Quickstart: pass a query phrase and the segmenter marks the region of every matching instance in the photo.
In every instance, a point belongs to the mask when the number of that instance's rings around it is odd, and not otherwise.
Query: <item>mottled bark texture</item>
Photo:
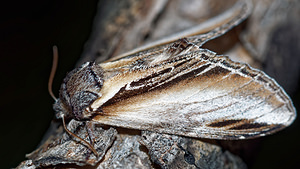
[[[92,125],[85,122],[77,122],[73,120],[68,125],[69,129],[82,138],[94,142],[94,146],[99,152],[98,158],[79,141],[65,133],[60,123],[54,122],[40,148],[27,156],[29,160],[22,162],[17,168],[52,167],[56,166],[64,168],[71,167],[112,168],[210,168],[214,169],[221,168],[247,168],[241,157],[248,163],[251,163],[258,140],[242,141],[227,141],[203,140],[150,132],[133,130],[96,125],[95,131],[88,132],[86,125]],[[185,1],[175,0],[171,1],[165,0],[128,0],[124,1],[110,0],[108,1],[100,1],[98,5],[98,12],[95,17],[93,30],[77,66],[86,61],[95,61],[100,62],[144,44],[186,29],[199,24],[225,11],[234,4],[235,0],[225,1],[207,1],[191,0]],[[259,1],[254,0],[254,11],[248,20],[225,35],[204,45],[204,47],[221,54],[228,54],[235,60],[247,62],[253,66],[265,69],[267,73],[276,78],[281,85],[289,92],[293,92],[299,78],[299,57],[292,57],[299,54],[299,35],[298,31],[300,27],[298,20],[299,12],[299,4],[296,0],[292,1],[269,0]],[[284,81],[286,74],[290,80]],[[88,133],[93,133],[91,137]]]

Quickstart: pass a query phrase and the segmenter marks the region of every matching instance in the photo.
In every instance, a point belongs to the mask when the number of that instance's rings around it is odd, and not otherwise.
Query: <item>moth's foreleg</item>
[[[95,134],[95,123],[90,121],[87,121],[86,123],[86,127],[85,125],[88,135],[88,136],[90,140],[90,144],[93,146],[95,145],[96,139],[94,132]]]

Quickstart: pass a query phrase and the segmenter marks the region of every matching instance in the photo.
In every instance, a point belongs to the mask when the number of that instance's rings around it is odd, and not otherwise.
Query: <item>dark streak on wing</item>
[[[259,134],[268,134],[269,132],[273,132],[281,129],[285,126],[283,125],[277,124],[273,124],[261,123],[253,122],[252,120],[242,119],[234,120],[236,119],[228,119],[230,120],[225,120],[211,123],[208,125],[207,125],[208,127],[219,128],[225,127],[228,130],[233,130],[237,131],[250,130],[259,131]],[[254,134],[249,133],[249,134],[244,133],[244,134],[237,136],[237,138],[241,136],[243,136],[247,138],[256,136],[256,134],[252,133]],[[234,138],[235,137],[231,138],[234,139]]]
[[[269,126],[267,123],[251,123],[251,121],[245,121],[245,122],[241,124],[230,128],[232,130],[244,130],[253,129],[257,129]]]
[[[269,82],[262,77],[260,76],[256,79],[259,81],[260,81],[264,83],[268,83]]]
[[[253,123],[253,120],[240,119],[236,120],[232,119],[227,119],[229,120],[223,120],[211,123],[206,126],[213,127],[218,127],[216,128],[235,126],[230,128],[230,129],[235,130],[239,130],[234,128],[241,126],[241,129],[247,129],[242,127],[244,126],[242,125],[246,125],[243,127],[247,127],[247,123],[249,127],[249,129],[252,128],[259,127],[256,124],[260,124],[261,126],[262,127],[267,125],[262,125],[262,123],[257,123]],[[250,108],[255,107],[260,104],[264,102],[265,101],[262,101],[254,105],[252,105],[244,109],[244,113],[245,112],[250,109]],[[273,94],[271,94],[264,98],[266,99],[263,100],[267,100],[270,99]],[[257,91],[256,89],[253,93],[249,94],[252,95],[257,92],[261,90],[259,89]],[[249,85],[248,83],[246,86]],[[256,125],[254,126],[253,126],[254,124]],[[245,87],[244,85],[243,87]]]
[[[189,60],[185,59],[187,60],[182,61],[174,66],[175,69],[180,67],[183,66],[183,65],[188,63],[189,62],[191,61]],[[193,63],[188,65],[191,67],[195,65],[196,64],[198,63],[196,62]],[[180,59],[182,59],[181,57]],[[173,60],[173,62],[174,62],[174,61]],[[170,63],[171,63],[171,62],[170,61]],[[185,68],[186,70],[186,67]]]
[[[249,67],[248,69],[244,68],[240,70],[241,72],[242,73],[248,76],[251,76],[253,78],[258,75],[250,72],[249,71]]]
[[[224,66],[235,69],[240,69],[241,67],[241,65],[239,64],[234,64],[234,62],[228,59],[225,60],[221,61],[223,62],[219,62],[222,63]]]
[[[210,57],[204,54],[201,54],[201,58],[205,60],[208,60],[209,58]]]
[[[112,104],[121,100],[123,100],[142,93],[152,91],[150,90],[155,90],[164,89],[170,86],[175,85],[179,82],[190,78],[194,78],[194,75],[199,73],[203,71],[211,65],[209,64],[205,65],[204,65],[194,70],[177,77],[172,80],[168,81],[168,80],[174,76],[174,73],[170,74],[171,75],[155,83],[149,84],[139,88],[131,90],[126,90],[126,86],[122,87],[119,92],[115,94],[115,96],[106,102],[103,106],[106,106]],[[161,72],[156,75],[155,74],[155,78],[157,76],[163,75],[162,72]],[[141,79],[138,83],[140,84],[146,82]],[[149,75],[148,77],[143,78],[145,79],[148,79]]]
[[[242,136],[246,138],[253,138],[260,137],[262,135],[266,135],[272,133],[273,133],[280,130],[284,128],[286,126],[279,124],[269,124],[271,125],[262,126],[260,130],[260,128],[253,128],[251,129],[255,131],[254,132],[250,132],[250,131],[242,133],[241,133],[234,135],[226,135],[226,139],[240,139],[240,136]],[[244,131],[241,129],[237,130],[234,130],[238,133],[240,131]],[[248,130],[251,130],[250,127]],[[247,129],[247,128],[245,129],[246,131]],[[259,133],[256,132],[260,131],[259,132]]]
[[[232,120],[231,119],[227,120],[221,121],[211,123],[207,126],[212,127],[223,127],[230,126],[236,123],[238,123],[244,120],[242,119],[236,120]]]
[[[212,76],[217,75],[221,74],[225,75],[229,73],[230,73],[230,71],[219,66],[217,66],[204,73],[203,72],[202,76],[214,77]],[[199,73],[201,73],[200,71]]]
[[[246,132],[243,132],[243,130],[233,130],[237,133],[233,134],[228,134],[223,136],[224,138],[225,136],[227,140],[232,140],[241,139],[241,137],[244,137],[246,139],[252,138],[256,138],[261,136],[263,135],[267,135],[271,133],[273,133],[280,130],[286,126],[278,124],[276,125],[269,125],[265,127],[263,127],[263,130],[257,129],[254,128],[254,131],[250,129]],[[242,133],[238,132],[241,131]],[[260,131],[259,132],[259,133],[256,132]]]
[[[195,75],[199,74],[210,66],[212,64],[206,64],[194,70],[184,74],[171,80],[172,81],[166,81],[169,79],[173,77],[174,76],[173,74],[170,76],[162,80],[155,83],[146,85],[143,87],[136,89],[130,90],[126,90],[126,86],[122,87],[118,93],[112,98],[106,102],[103,106],[106,106],[117,102],[131,97],[137,95],[141,94],[145,92],[148,92],[152,90],[157,90],[164,89],[176,84],[181,81],[186,80],[190,78],[194,78]],[[230,71],[221,67],[217,66],[202,74],[202,76],[212,77],[217,74],[221,74],[225,75],[229,73],[230,73]],[[150,79],[149,76],[148,76],[134,83],[139,84],[145,83],[144,79]],[[160,75],[163,75],[163,71],[155,75],[154,77],[156,77]],[[152,76],[154,75],[149,75]]]
[[[253,138],[258,137],[263,134],[267,134],[272,133],[276,131],[280,130],[286,126],[278,124],[273,124],[261,123],[253,122],[252,120],[242,119],[237,120],[233,119],[228,119],[230,120],[225,120],[211,123],[208,125],[206,126],[216,128],[220,128],[224,127],[227,128],[226,130],[238,132],[234,135],[229,135],[223,136],[227,139],[240,139],[241,135],[242,136],[246,138]],[[259,134],[256,133],[256,131],[259,131]],[[249,132],[244,132],[247,131]]]
[[[163,74],[167,74],[167,73],[171,72],[172,68],[168,68],[163,70],[162,71],[151,74],[151,75],[144,78],[141,78],[140,80],[132,82],[130,84],[131,87],[137,87],[143,85],[145,85],[145,82],[150,82],[151,80],[152,79],[156,77],[158,77]]]

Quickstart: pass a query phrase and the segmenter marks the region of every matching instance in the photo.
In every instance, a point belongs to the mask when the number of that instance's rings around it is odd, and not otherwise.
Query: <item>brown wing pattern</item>
[[[142,65],[143,69],[136,69],[135,64],[131,64],[127,69],[106,81],[101,92],[105,93],[102,97],[91,106],[97,107],[101,106],[102,112],[92,120],[105,124],[124,127],[195,137],[219,139],[239,139],[256,137],[274,132],[292,123],[295,117],[295,110],[289,98],[277,83],[262,72],[251,68],[248,65],[235,62],[223,56],[217,56],[208,50],[192,48],[186,51],[184,50],[177,55],[168,57],[160,62],[152,65],[149,58],[135,61]],[[105,87],[106,82],[110,87]]]

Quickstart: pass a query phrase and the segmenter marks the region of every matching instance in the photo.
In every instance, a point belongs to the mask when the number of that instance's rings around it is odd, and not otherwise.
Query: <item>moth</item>
[[[188,36],[179,40],[152,46],[119,56],[99,64],[88,62],[68,73],[61,86],[59,98],[54,105],[57,118],[62,118],[65,126],[65,118],[71,118],[79,121],[83,120],[106,125],[165,133],[191,137],[215,139],[245,139],[259,137],[279,131],[292,123],[296,116],[296,111],[289,97],[276,81],[261,71],[253,68],[246,64],[232,61],[228,57],[217,54],[209,50],[201,48],[204,43],[223,34],[242,21],[249,15],[248,6],[244,6],[237,15],[226,23],[204,34]]]

